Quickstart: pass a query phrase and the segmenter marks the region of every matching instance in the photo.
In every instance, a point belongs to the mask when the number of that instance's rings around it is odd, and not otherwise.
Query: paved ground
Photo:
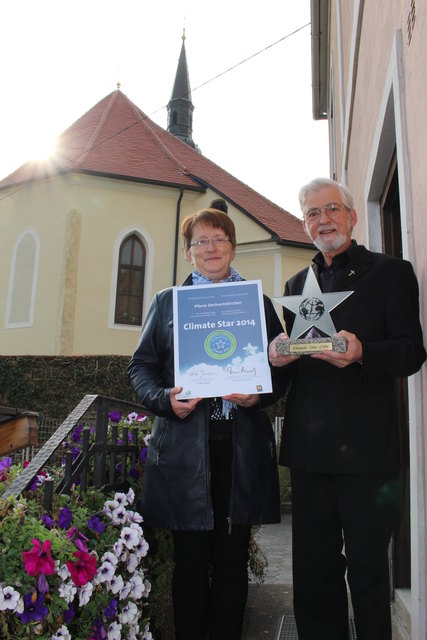
[[[260,585],[250,582],[249,593],[244,625],[243,640],[259,640],[263,638],[270,640],[276,640],[279,632],[280,623],[283,615],[292,613],[292,572],[291,549],[291,516],[285,513],[280,524],[262,526],[258,534],[258,539],[262,549],[267,556],[268,566],[264,583]]]
[[[263,584],[250,583],[248,601],[246,610],[242,640],[278,640],[282,617],[293,614],[292,602],[291,515],[283,514],[281,523],[274,525],[263,525],[258,532],[258,539],[262,549],[267,556],[268,566]],[[398,613],[394,604],[392,608],[393,632],[393,640],[408,640],[409,636],[405,633],[399,621]],[[288,635],[281,633],[280,640]],[[297,637],[293,634],[288,637],[291,639]]]

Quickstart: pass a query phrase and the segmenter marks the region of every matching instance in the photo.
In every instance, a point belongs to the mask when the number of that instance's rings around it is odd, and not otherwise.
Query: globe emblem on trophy
[[[322,317],[325,312],[325,307],[322,301],[318,298],[314,297],[310,297],[303,300],[299,306],[299,313],[302,318],[309,322],[314,322],[318,320]]]

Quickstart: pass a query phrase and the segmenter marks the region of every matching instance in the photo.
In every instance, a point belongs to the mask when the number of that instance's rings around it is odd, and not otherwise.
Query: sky
[[[203,0],[72,0],[4,0],[0,3],[2,79],[3,89],[0,104],[0,180],[30,159],[41,157],[52,149],[57,136],[120,84],[120,89],[147,115],[162,127],[167,128],[167,104],[170,99],[185,27],[185,43],[193,101],[193,138],[204,155],[278,205],[299,217],[298,189],[314,177],[329,175],[328,135],[326,120],[314,121],[312,117],[310,24],[310,0],[218,0],[214,3]]]

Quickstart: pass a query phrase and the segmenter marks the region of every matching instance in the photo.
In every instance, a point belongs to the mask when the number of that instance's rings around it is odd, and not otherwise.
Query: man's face
[[[306,205],[303,222],[304,229],[315,245],[324,255],[328,255],[332,259],[333,256],[346,250],[351,242],[351,236],[352,230],[357,221],[357,216],[354,209],[350,210],[344,206],[338,187],[326,187],[311,194],[307,200]],[[337,205],[337,207],[329,206],[327,205]]]

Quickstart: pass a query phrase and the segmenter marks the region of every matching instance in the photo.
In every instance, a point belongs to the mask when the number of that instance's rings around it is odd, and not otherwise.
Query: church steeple
[[[194,108],[191,99],[191,93],[188,70],[185,47],[185,28],[182,37],[182,45],[171,98],[167,106],[168,114],[168,122],[167,131],[184,141],[191,147],[197,148],[192,138],[192,116]]]

